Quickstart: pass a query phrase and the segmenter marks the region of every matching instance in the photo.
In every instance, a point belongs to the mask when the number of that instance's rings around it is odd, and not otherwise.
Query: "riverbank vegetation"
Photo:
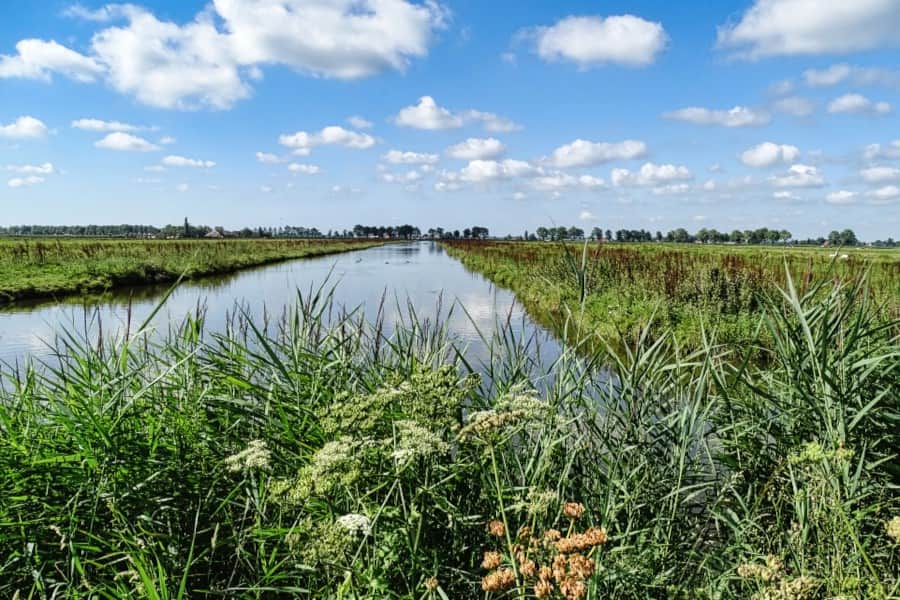
[[[561,334],[565,329],[601,339],[637,339],[649,325],[651,339],[671,331],[679,341],[692,348],[701,347],[704,337],[713,334],[721,343],[744,344],[758,333],[762,305],[760,297],[786,285],[788,270],[802,294],[824,279],[844,283],[868,273],[873,302],[886,304],[885,316],[900,317],[900,252],[889,250],[798,248],[782,249],[753,247],[641,244],[566,244],[468,241],[443,243],[447,251],[470,269],[515,292],[532,316]]]
[[[530,343],[507,330],[498,334],[486,365],[469,365],[442,326],[412,316],[390,337],[355,314],[336,311],[326,291],[305,296],[279,321],[256,322],[241,314],[222,332],[207,332],[200,312],[161,338],[139,327],[128,336],[100,342],[61,333],[58,356],[42,368],[3,369],[0,414],[0,598],[347,598],[365,599],[532,598],[887,599],[900,593],[900,501],[897,493],[900,438],[900,338],[864,278],[836,285],[832,278],[816,283],[785,280],[784,290],[754,290],[758,323],[768,334],[765,368],[718,344],[712,334],[695,354],[680,350],[674,328],[619,341],[627,351],[599,350],[587,357],[572,348],[543,368]]]
[[[290,259],[318,256],[365,248],[382,242],[374,240],[124,240],[74,239],[39,240],[34,239],[0,239],[0,305],[16,300],[105,291],[118,286],[171,282],[181,277],[190,278],[231,272],[244,268]]]

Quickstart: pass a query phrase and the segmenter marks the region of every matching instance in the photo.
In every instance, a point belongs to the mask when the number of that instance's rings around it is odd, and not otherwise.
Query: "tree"
[[[546,241],[549,237],[549,230],[545,227],[541,226],[536,229],[536,236],[542,241]]]

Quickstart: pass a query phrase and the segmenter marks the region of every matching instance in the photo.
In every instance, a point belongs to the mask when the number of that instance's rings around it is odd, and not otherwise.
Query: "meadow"
[[[86,238],[80,239],[8,238],[0,240],[0,305],[18,300],[100,292],[119,286],[172,282],[182,277],[187,279],[232,272],[241,269],[285,260],[331,254],[370,247],[383,242],[372,240],[286,240],[282,239],[226,240],[139,240]]]
[[[720,342],[741,345],[758,334],[762,296],[786,285],[789,272],[801,295],[821,281],[849,282],[866,273],[873,302],[886,304],[886,316],[900,318],[900,251],[892,250],[676,244],[580,243],[528,243],[481,241],[444,241],[445,249],[470,269],[513,291],[534,317],[561,334],[565,328],[578,330],[573,337],[595,336],[601,339],[637,339],[649,324],[651,337],[670,330],[686,345],[697,349],[707,335]]]
[[[535,360],[529,342],[500,331],[485,366],[470,365],[445,327],[410,316],[390,337],[356,313],[337,310],[327,289],[304,294],[283,318],[261,322],[241,313],[221,332],[207,331],[202,312],[188,318],[161,340],[139,326],[129,335],[102,343],[62,331],[55,360],[14,372],[6,369],[0,395],[0,598],[234,598],[452,599],[746,598],[766,599],[895,598],[900,591],[900,468],[900,352],[898,324],[864,276],[838,285],[831,277],[799,286],[787,275],[783,289],[755,290],[754,311],[767,343],[745,340],[768,360],[742,360],[738,349],[706,340],[696,352],[684,352],[672,327],[620,338],[586,353],[574,344],[546,369]]]

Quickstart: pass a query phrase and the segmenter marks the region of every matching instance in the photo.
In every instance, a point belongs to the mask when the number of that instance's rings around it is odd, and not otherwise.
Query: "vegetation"
[[[528,343],[505,331],[494,342],[494,355],[483,368],[468,364],[442,328],[410,318],[390,339],[353,313],[334,312],[327,292],[299,298],[297,307],[278,322],[256,323],[243,314],[222,333],[205,332],[202,314],[188,319],[161,341],[141,327],[125,338],[98,343],[70,333],[60,337],[58,356],[45,367],[6,372],[0,403],[0,597],[13,598],[525,598],[731,598],[786,599],[895,597],[900,591],[900,508],[897,451],[900,446],[900,357],[897,321],[889,322],[864,281],[797,287],[785,277],[786,289],[757,297],[759,324],[768,332],[766,368],[745,362],[709,337],[699,353],[681,353],[672,331],[621,341],[627,351],[606,349],[585,359],[569,349],[544,371]]]
[[[886,316],[900,317],[900,253],[884,250],[782,249],[718,246],[651,244],[592,244],[576,245],[473,241],[444,243],[446,249],[466,266],[505,287],[511,288],[533,316],[559,333],[576,328],[582,334],[596,334],[601,339],[622,337],[634,341],[652,321],[651,338],[671,330],[679,341],[691,347],[701,347],[704,337],[714,330],[721,343],[744,344],[756,334],[761,308],[760,296],[786,284],[785,263],[802,293],[824,277],[838,281],[850,281],[870,269],[872,294],[876,302],[887,304]]]
[[[0,304],[21,299],[101,291],[117,286],[169,282],[182,276],[189,278],[231,272],[239,269],[283,260],[329,254],[369,247],[379,242],[348,240],[317,241],[311,240],[116,240],[74,239],[46,241],[29,239],[0,239]]]

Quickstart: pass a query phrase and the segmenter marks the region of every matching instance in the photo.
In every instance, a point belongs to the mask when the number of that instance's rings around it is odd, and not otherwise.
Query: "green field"
[[[900,318],[900,250],[797,248],[660,244],[534,243],[462,241],[443,243],[448,252],[472,270],[513,291],[534,317],[560,333],[565,329],[606,339],[624,338],[634,341],[650,323],[649,336],[656,337],[662,331],[672,331],[681,342],[696,348],[706,336],[726,344],[739,345],[754,338],[760,322],[760,296],[785,285],[788,270],[801,294],[822,281],[847,282],[867,274],[872,302],[886,304],[886,316]]]
[[[279,322],[257,323],[241,318],[221,332],[204,332],[203,320],[188,320],[162,340],[138,334],[108,346],[69,336],[52,371],[7,372],[0,393],[0,598],[262,598],[446,600],[450,598],[592,600],[604,598],[767,599],[896,598],[900,590],[900,498],[897,493],[900,434],[900,358],[896,321],[888,328],[867,287],[850,286],[772,301],[759,296],[757,312],[769,331],[768,360],[739,366],[715,347],[689,355],[675,346],[672,335],[625,345],[630,350],[584,357],[569,351],[545,370],[507,336],[497,336],[493,364],[483,378],[469,371],[439,328],[413,318],[392,337],[350,315],[326,323],[328,295],[307,298]]]
[[[173,282],[180,277],[191,278],[232,272],[240,269],[284,260],[344,252],[379,245],[381,241],[358,240],[132,240],[64,239],[57,240],[9,238],[0,240],[0,304],[22,299],[51,297],[104,291],[118,286]]]

